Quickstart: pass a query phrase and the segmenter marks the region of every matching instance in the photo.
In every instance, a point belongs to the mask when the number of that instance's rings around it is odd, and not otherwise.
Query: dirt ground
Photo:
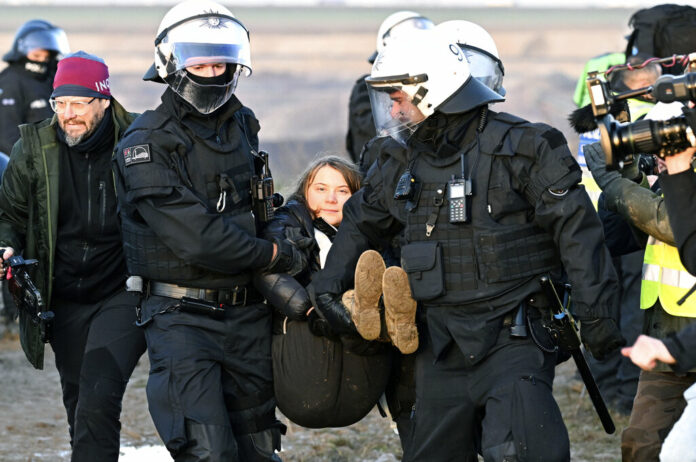
[[[241,100],[255,111],[261,122],[260,143],[271,155],[271,165],[281,189],[288,190],[306,163],[320,153],[343,153],[348,97],[354,80],[371,69],[365,58],[374,50],[374,36],[380,23],[391,11],[385,10],[327,8],[317,9],[237,9],[233,10],[251,31],[253,76],[240,82],[237,93]],[[583,10],[433,9],[423,8],[418,11],[438,22],[449,19],[468,19],[483,25],[494,37],[505,65],[507,101],[493,108],[554,125],[566,135],[573,153],[578,141],[565,120],[574,107],[572,97],[576,82],[586,60],[605,51],[623,51],[626,24],[631,10]],[[142,111],[155,106],[164,86],[139,80],[152,61],[152,41],[165,8],[68,8],[42,7],[39,14],[36,9],[3,6],[3,20],[0,26],[0,49],[9,48],[14,31],[21,23],[39,15],[66,28],[73,50],[83,49],[103,57],[111,69],[112,92],[129,110]],[[9,462],[69,460],[69,444],[57,373],[49,351],[45,371],[34,371],[24,359],[16,340],[10,337],[0,341],[0,460]],[[374,412],[358,424],[343,429],[308,430],[292,425],[284,441],[283,458],[288,461],[391,461],[400,459],[398,439],[387,421]],[[555,392],[571,434],[572,461],[620,461],[619,435],[627,419],[617,418],[617,433],[609,437],[603,433],[570,363],[559,366]],[[122,441],[124,446],[158,445],[159,441],[147,411],[144,390],[147,378],[147,360],[143,358],[130,382],[124,402]]]

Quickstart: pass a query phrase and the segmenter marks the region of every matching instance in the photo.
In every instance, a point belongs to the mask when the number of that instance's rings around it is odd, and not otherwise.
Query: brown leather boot
[[[386,269],[383,276],[382,288],[384,295],[383,299],[385,307],[385,319],[388,333],[393,344],[404,354],[411,354],[417,350],[419,342],[417,328],[415,322],[417,303],[412,297],[407,275],[401,267],[393,266]]]
[[[382,294],[382,279],[385,269],[385,264],[380,254],[373,250],[367,250],[361,255],[356,266],[354,290],[345,292],[342,299],[345,306],[349,309],[353,321],[360,335],[367,340],[376,340],[380,334],[380,320],[379,301]]]

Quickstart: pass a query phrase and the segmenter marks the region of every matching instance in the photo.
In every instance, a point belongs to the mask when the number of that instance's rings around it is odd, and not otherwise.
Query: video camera
[[[2,260],[2,264],[5,268],[9,268],[7,279],[10,291],[18,308],[28,314],[32,322],[38,326],[40,331],[41,339],[44,343],[48,343],[50,339],[52,323],[54,318],[54,313],[49,310],[45,310],[45,304],[40,292],[37,288],[29,274],[29,268],[38,265],[38,261],[34,259],[26,260],[21,256],[15,255],[6,260]],[[0,248],[0,259],[5,250]]]
[[[612,114],[624,100],[644,95],[650,95],[655,102],[671,103],[676,101],[687,102],[696,102],[696,63],[696,53],[686,56],[678,56],[648,61],[654,63],[681,61],[688,62],[687,70],[692,71],[679,76],[664,75],[657,79],[653,86],[614,94],[606,82],[595,72],[589,73],[586,83],[590,95],[592,112],[600,133],[600,143],[606,157],[607,169],[621,169],[634,161],[634,154],[644,153],[655,154],[662,158],[675,154],[696,145],[696,110],[685,105],[682,109],[683,114],[666,120],[642,120],[624,123],[617,122]],[[627,66],[613,67],[610,71],[636,68]]]

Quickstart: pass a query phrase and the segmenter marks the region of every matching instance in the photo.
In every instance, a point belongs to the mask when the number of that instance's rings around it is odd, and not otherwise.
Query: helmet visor
[[[242,47],[236,44],[176,43],[172,49],[172,55],[171,59],[175,66],[175,72],[188,67],[200,65],[220,63],[239,64],[240,56],[243,52]],[[247,73],[249,72],[249,68],[245,68]]]
[[[368,85],[368,90],[377,136],[381,137],[389,136],[404,146],[421,121],[426,118],[414,103],[411,95],[416,93],[415,89],[410,86]]]
[[[503,78],[503,71],[500,62],[488,54],[473,48],[463,46],[462,48],[469,64],[470,72],[472,76],[494,91],[499,92],[502,86]]]
[[[386,31],[382,38],[385,42],[404,33],[408,33],[413,30],[425,30],[434,28],[434,24],[430,19],[423,17],[412,17],[401,21],[394,25]]]
[[[70,50],[67,37],[64,31],[58,28],[49,30],[39,30],[31,32],[18,41],[18,51],[26,56],[31,50],[42,49],[52,51],[60,55],[68,54]]]
[[[164,79],[174,92],[190,104],[198,111],[203,114],[210,114],[226,103],[234,93],[242,67],[241,66],[236,69],[228,83],[220,85],[212,84],[201,84],[194,81],[186,70],[180,70],[168,76]]]
[[[196,18],[178,25],[167,32],[158,46],[163,53],[168,50],[169,58],[168,72],[172,73],[194,65],[221,63],[228,63],[237,64],[245,68],[245,75],[249,75],[251,71],[250,48],[247,30],[238,22],[230,18],[215,16]]]

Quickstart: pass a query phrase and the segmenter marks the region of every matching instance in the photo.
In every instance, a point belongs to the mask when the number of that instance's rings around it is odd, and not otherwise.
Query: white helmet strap
[[[423,86],[420,86],[412,98],[412,103],[417,106],[421,102],[428,92],[428,89]]]

